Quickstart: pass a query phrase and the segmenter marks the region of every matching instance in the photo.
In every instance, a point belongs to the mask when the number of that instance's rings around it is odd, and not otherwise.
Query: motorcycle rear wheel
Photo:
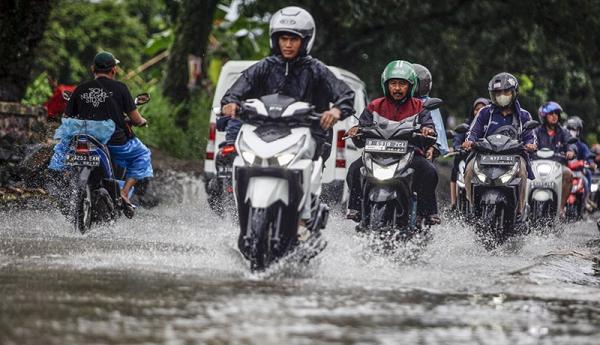
[[[86,184],[85,186],[81,186],[76,188],[74,195],[75,204],[74,213],[74,219],[73,219],[76,230],[83,234],[87,232],[90,229],[92,221],[92,204],[90,187]]]

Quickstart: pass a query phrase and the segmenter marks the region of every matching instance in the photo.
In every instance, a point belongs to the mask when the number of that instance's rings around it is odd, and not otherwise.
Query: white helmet
[[[270,46],[272,50],[279,50],[278,43],[274,34],[286,32],[295,34],[301,37],[303,41],[302,45],[303,51],[301,53],[309,54],[314,43],[316,30],[314,20],[309,12],[299,7],[294,6],[290,6],[278,10],[272,17],[269,24]]]

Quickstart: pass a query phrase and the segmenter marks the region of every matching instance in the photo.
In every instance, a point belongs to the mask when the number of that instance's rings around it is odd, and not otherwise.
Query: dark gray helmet
[[[488,89],[490,96],[491,102],[496,105],[503,107],[506,107],[510,105],[516,100],[518,93],[518,86],[519,86],[517,78],[511,74],[506,72],[503,72],[496,75],[490,80],[488,85]],[[497,99],[495,95],[495,91],[502,91],[504,90],[512,90],[512,95],[509,101],[503,97]]]
[[[312,16],[308,11],[296,6],[290,6],[278,10],[271,18],[269,26],[270,46],[272,50],[278,50],[278,46],[277,37],[283,33],[291,33],[300,36],[303,41],[303,50],[300,54],[309,54],[314,43],[316,31],[315,22]]]
[[[428,69],[424,66],[419,64],[412,64],[413,68],[417,74],[418,82],[418,87],[417,91],[415,95],[417,97],[426,97],[430,94],[432,87],[432,75]]]
[[[566,125],[567,129],[571,130],[575,130],[580,131],[583,129],[583,121],[580,117],[576,116],[571,116],[573,117],[569,117],[566,123]]]

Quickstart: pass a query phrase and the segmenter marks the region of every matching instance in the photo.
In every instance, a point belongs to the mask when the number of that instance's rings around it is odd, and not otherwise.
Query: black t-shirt
[[[108,143],[112,145],[123,145],[128,141],[130,133],[126,128],[125,119],[126,114],[136,109],[134,101],[128,88],[124,83],[110,79],[106,77],[100,77],[100,78],[83,83],[78,86],[73,93],[65,111],[66,115],[70,117],[88,120],[105,120],[112,119],[116,125],[115,131]]]

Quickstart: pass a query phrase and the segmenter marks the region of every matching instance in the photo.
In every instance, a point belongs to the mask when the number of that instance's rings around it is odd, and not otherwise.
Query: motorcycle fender
[[[501,204],[508,205],[509,202],[505,194],[499,191],[495,190],[488,190],[484,192],[484,193],[481,197],[481,203],[490,205],[494,205]]]
[[[254,208],[265,208],[269,207],[278,201],[282,201],[286,206],[289,205],[289,186],[287,180],[273,177],[253,177],[249,179],[248,184],[245,202],[249,202],[250,206]]]
[[[369,192],[369,200],[373,202],[384,202],[397,199],[397,191],[387,186],[374,186]]]
[[[537,189],[532,192],[532,199],[540,202],[544,202],[549,200],[553,200],[553,194],[551,191],[544,189]]]
[[[82,167],[79,172],[78,181],[79,186],[83,186],[87,184],[91,173],[92,169],[88,167]]]

